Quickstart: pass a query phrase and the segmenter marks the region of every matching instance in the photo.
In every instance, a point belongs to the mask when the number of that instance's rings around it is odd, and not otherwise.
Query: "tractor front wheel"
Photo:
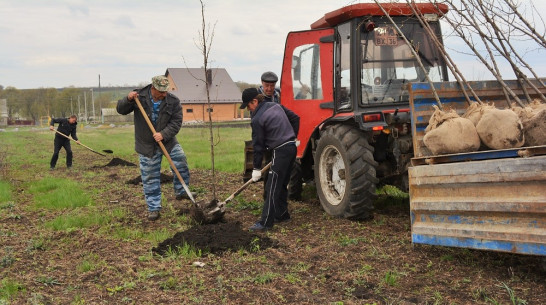
[[[320,137],[315,154],[315,167],[314,172],[317,191],[323,209],[330,215],[356,220],[372,218],[373,201],[376,196],[375,191],[377,182],[376,171],[377,162],[373,159],[373,148],[368,142],[363,132],[349,125],[333,125],[325,128]]]

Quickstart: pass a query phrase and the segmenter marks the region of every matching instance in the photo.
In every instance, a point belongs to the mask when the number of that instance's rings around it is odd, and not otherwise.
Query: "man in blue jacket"
[[[299,129],[299,117],[293,112],[281,105],[273,102],[264,102],[264,96],[255,87],[243,90],[241,109],[247,108],[251,113],[252,141],[254,150],[252,179],[255,183],[260,180],[263,155],[267,150],[271,152],[272,162],[265,188],[265,197],[261,219],[250,227],[250,231],[263,231],[271,229],[274,223],[290,220],[287,198],[288,193],[287,188],[289,182],[291,169],[296,156],[296,139]]]
[[[153,83],[141,89],[133,90],[125,97],[118,101],[117,108],[118,113],[125,115],[134,111],[135,149],[139,155],[140,167],[145,198],[148,208],[148,220],[155,221],[160,217],[161,203],[160,177],[161,163],[163,155],[158,143],[162,141],[172,160],[187,185],[189,185],[190,176],[185,153],[175,137],[181,128],[183,118],[180,100],[175,95],[168,93],[169,83],[167,77],[162,75],[151,78]],[[173,175],[174,190],[177,199],[189,199],[177,175]],[[155,128],[156,134],[152,133],[134,100],[137,96]]]
[[[72,167],[73,153],[71,149],[71,145],[69,139],[57,133],[56,132],[54,142],[54,152],[50,162],[50,170],[53,170],[55,168],[59,155],[60,149],[64,147],[66,154],[66,165],[69,170]],[[66,136],[70,136],[78,143],[80,143],[76,134],[77,128],[77,115],[72,115],[68,118],[52,118],[50,125],[50,130],[54,130],[54,124],[57,123],[59,124],[57,130],[58,132],[63,134]]]

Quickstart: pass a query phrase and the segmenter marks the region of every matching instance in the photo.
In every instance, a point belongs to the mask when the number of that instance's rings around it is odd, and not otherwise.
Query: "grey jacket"
[[[164,139],[163,144],[169,153],[178,142],[176,137],[181,127],[183,119],[182,109],[180,101],[177,97],[170,93],[168,93],[165,99],[161,104],[157,123],[155,127],[156,131],[161,133]],[[120,114],[125,115],[134,111],[135,139],[135,148],[136,152],[150,158],[160,149],[151,132],[135,101],[130,101],[126,96],[118,101],[116,110]],[[136,90],[140,101],[149,118],[151,119],[152,104],[150,98],[150,92],[151,84],[141,89]]]

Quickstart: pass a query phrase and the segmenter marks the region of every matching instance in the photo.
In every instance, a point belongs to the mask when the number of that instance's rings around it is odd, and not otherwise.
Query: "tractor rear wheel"
[[[377,162],[373,159],[373,148],[368,142],[363,132],[349,125],[333,125],[325,128],[320,137],[315,154],[315,165],[314,172],[317,191],[323,209],[330,215],[356,220],[372,218],[373,201],[376,197],[375,193],[377,180],[376,175]]]

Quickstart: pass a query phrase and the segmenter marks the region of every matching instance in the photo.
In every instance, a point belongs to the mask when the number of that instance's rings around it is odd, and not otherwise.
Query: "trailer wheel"
[[[318,143],[315,155],[315,181],[319,198],[323,209],[330,215],[356,220],[372,218],[373,202],[376,196],[375,192],[377,180],[375,167],[379,164],[373,158],[373,147],[369,144],[361,131],[348,125],[328,126],[322,133]]]
[[[293,164],[290,176],[290,179],[288,187],[288,199],[300,201],[301,200],[303,179],[302,169],[301,164],[299,160],[295,160]]]

